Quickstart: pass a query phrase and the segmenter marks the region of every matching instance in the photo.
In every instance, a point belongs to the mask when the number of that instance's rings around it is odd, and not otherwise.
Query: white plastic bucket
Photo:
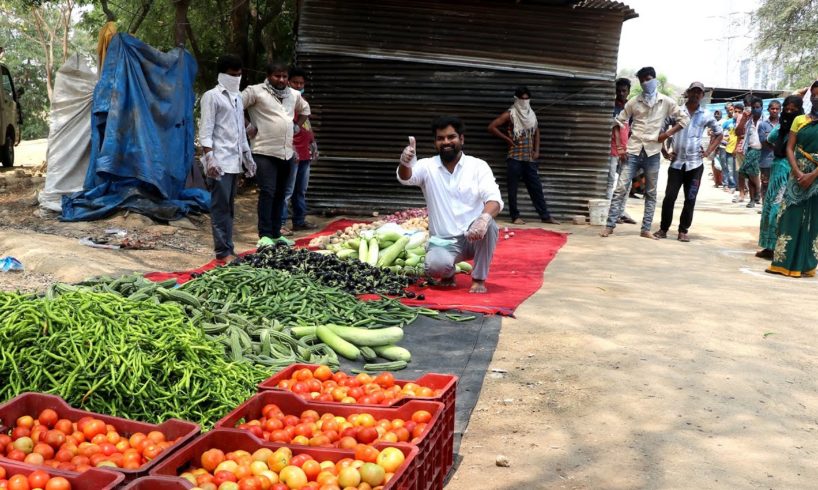
[[[610,201],[606,199],[591,199],[588,201],[589,215],[589,221],[591,225],[601,226],[605,224],[609,213]]]

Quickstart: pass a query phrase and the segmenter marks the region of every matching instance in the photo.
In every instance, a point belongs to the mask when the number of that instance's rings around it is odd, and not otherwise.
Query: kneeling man
[[[487,291],[485,283],[498,238],[499,231],[494,219],[504,207],[499,189],[489,165],[485,161],[465,154],[462,150],[464,142],[464,125],[458,117],[445,116],[433,121],[432,128],[438,156],[417,160],[415,138],[409,137],[409,144],[403,151],[397,173],[398,180],[404,185],[418,186],[422,189],[428,209],[430,238],[425,263],[426,274],[440,281],[440,285],[455,286],[456,263],[474,258],[470,293],[483,293]]]

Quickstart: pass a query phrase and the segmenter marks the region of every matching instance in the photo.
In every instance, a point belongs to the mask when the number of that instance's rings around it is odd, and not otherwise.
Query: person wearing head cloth
[[[668,169],[668,178],[662,207],[660,229],[653,234],[657,238],[666,238],[672,222],[675,203],[680,189],[684,187],[684,204],[680,219],[677,240],[684,242],[689,242],[688,232],[691,225],[697,196],[700,187],[704,169],[703,158],[709,158],[718,148],[722,140],[723,132],[722,128],[712,113],[700,105],[704,95],[704,85],[700,82],[693,82],[685,93],[687,100],[682,110],[689,118],[690,122],[673,140],[671,152],[667,155],[671,163]],[[702,137],[706,128],[710,130],[711,137],[707,148],[702,150]]]
[[[777,236],[777,223],[785,189],[790,173],[790,166],[786,156],[786,147],[790,131],[795,118],[804,114],[802,96],[796,95],[790,95],[783,102],[783,110],[779,119],[779,124],[772,129],[767,138],[767,142],[772,145],[774,158],[770,171],[768,186],[764,197],[760,224],[759,245],[762,249],[756,253],[756,257],[772,260]]]
[[[772,262],[767,272],[793,277],[813,277],[818,263],[818,181],[818,102],[818,80],[810,86],[811,109],[809,113],[795,118],[790,129],[786,147],[786,154],[791,172],[784,189],[781,213],[778,219],[777,235]]]

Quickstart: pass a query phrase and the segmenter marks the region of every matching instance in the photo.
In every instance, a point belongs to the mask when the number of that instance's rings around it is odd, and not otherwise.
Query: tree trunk
[[[244,63],[248,63],[249,26],[250,10],[250,0],[233,0],[230,20],[231,26],[231,37],[229,45],[229,50],[240,57]]]
[[[187,26],[188,22],[187,17],[187,11],[192,0],[171,0],[175,7],[175,42],[177,46],[184,47],[187,39]]]
[[[62,37],[62,63],[65,63],[68,57],[69,41],[69,37],[71,22],[71,18],[74,4],[72,0],[70,0],[65,3],[61,10],[62,18],[62,26],[63,30]]]

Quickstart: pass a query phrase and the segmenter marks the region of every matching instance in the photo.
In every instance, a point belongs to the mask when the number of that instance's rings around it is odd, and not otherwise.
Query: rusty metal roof
[[[515,86],[528,85],[540,121],[542,162],[539,167],[548,204],[558,215],[587,214],[587,199],[604,197],[607,178],[610,126],[619,35],[628,9],[617,2],[576,2],[537,0],[527,1],[451,0],[445,3],[429,0],[382,0],[376,3],[360,0],[303,0],[299,21],[297,51],[298,63],[308,70],[309,82],[306,93],[322,158],[312,168],[307,200],[312,208],[333,208],[349,212],[386,211],[424,203],[419,189],[401,186],[394,177],[398,157],[409,135],[417,137],[420,156],[428,156],[434,151],[429,124],[435,115],[458,114],[467,124],[465,152],[489,161],[506,200],[505,143],[487,134],[488,123],[511,105]],[[518,194],[521,210],[530,217],[533,211],[523,183]]]

